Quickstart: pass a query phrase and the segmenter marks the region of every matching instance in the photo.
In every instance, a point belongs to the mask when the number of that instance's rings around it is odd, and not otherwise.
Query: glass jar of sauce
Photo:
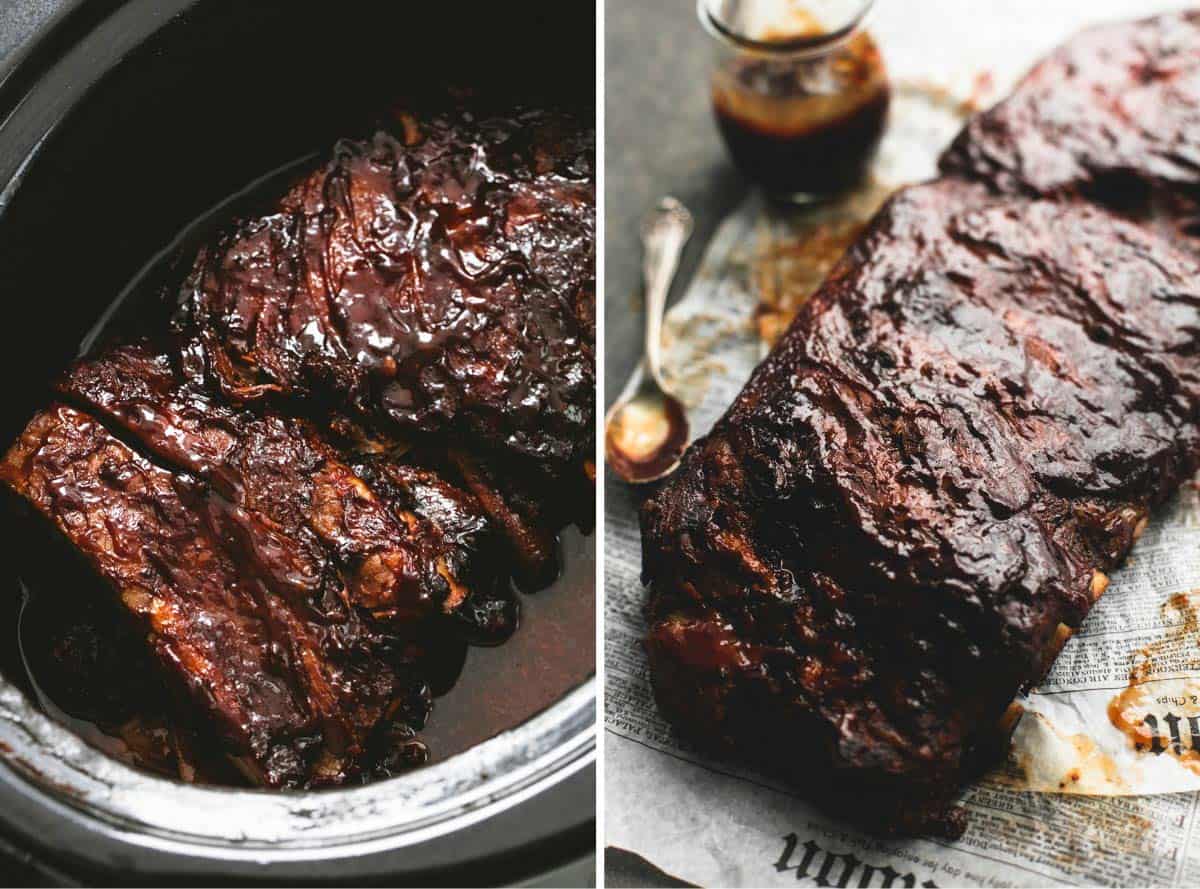
[[[774,199],[797,202],[817,201],[848,189],[861,180],[883,133],[891,96],[886,69],[874,40],[860,26],[873,0],[811,0],[697,0],[700,19],[714,40],[715,53],[711,85],[715,119],[736,166]]]

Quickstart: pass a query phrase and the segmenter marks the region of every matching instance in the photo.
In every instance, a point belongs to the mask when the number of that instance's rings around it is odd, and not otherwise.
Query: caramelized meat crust
[[[1200,172],[1200,11],[1192,10],[1130,23],[1108,24],[1085,30],[1034,67],[1007,100],[970,120],[941,161],[943,172],[976,178],[1003,192],[1048,195],[1072,192],[1126,208],[1141,209],[1148,199],[1161,198],[1170,203],[1185,197],[1195,198]]]

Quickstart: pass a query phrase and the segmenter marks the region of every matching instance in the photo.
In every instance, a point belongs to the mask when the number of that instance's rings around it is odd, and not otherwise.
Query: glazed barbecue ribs
[[[999,191],[1044,196],[1070,192],[1126,210],[1145,211],[1147,201],[1172,203],[1197,196],[1200,180],[1200,10],[1099,27],[1086,30],[1036,65],[1007,100],[970,120],[941,161],[943,172],[977,178]],[[1159,204],[1154,210],[1172,209]]]
[[[220,752],[254,785],[304,788],[360,780],[423,762],[428,753],[416,736],[431,707],[431,688],[444,688],[466,645],[502,643],[520,619],[510,579],[535,587],[553,578],[557,532],[592,502],[594,390],[594,137],[570,115],[526,109],[490,115],[466,106],[420,117],[397,112],[394,134],[338,143],[330,158],[259,215],[236,222],[200,250],[163,325],[76,363],[55,385],[56,403],[35,417],[0,464],[0,479],[50,522],[116,594],[112,597],[180,700],[180,723],[216,734]],[[61,663],[86,662],[82,648]]]
[[[188,380],[187,365],[196,363],[195,345],[161,353],[141,344],[115,348],[100,358],[77,363],[59,384],[59,393],[105,423],[124,429],[130,438],[161,462],[206,484],[213,492],[207,513],[215,530],[235,548],[238,561],[263,577],[280,593],[311,602],[320,613],[351,607],[382,628],[402,636],[431,617],[448,618],[447,626],[460,630],[477,613],[505,613],[479,601],[497,596],[505,580],[491,551],[490,528],[477,502],[433,474],[385,460],[372,477],[390,482],[386,489],[364,482],[365,463],[354,468],[306,422],[268,410],[257,412],[231,407]],[[516,624],[514,615],[472,628],[471,636],[501,641]]]
[[[169,680],[212,725],[228,757],[255,785],[290,786],[338,783],[361,770],[372,736],[386,718],[395,719],[407,738],[422,721],[429,703],[419,676],[406,677],[402,662],[413,655],[387,651],[387,640],[371,634],[350,609],[319,616],[310,604],[274,588],[260,574],[244,571],[208,519],[212,498],[195,479],[160,468],[116,438],[102,424],[73,408],[58,404],[35,417],[0,466],[0,477],[44,514],[116,591],[122,605],[144,630],[149,644]]]
[[[594,137],[578,121],[559,113],[531,111],[504,116],[444,115],[422,118],[401,114],[400,138],[381,132],[369,141],[341,141],[328,161],[289,190],[268,213],[243,221],[202,250],[181,293],[182,323],[198,335],[215,382],[226,396],[241,401],[277,396],[323,400],[376,432],[472,443],[472,449],[535,483],[579,485],[594,455]]]
[[[57,386],[61,396],[87,413],[63,405],[35,418],[0,470],[2,479],[52,521],[118,592],[124,608],[146,625],[168,678],[191,693],[193,704],[216,725],[230,757],[253,783],[271,786],[339,784],[396,758],[419,762],[425,753],[412,735],[423,723],[429,707],[425,659],[430,647],[501,641],[516,628],[518,606],[507,589],[490,524],[476,501],[429,470],[382,457],[353,467],[304,420],[232,407],[190,382],[183,368],[195,360],[195,347],[165,353],[140,344],[120,347],[74,366]]]
[[[651,591],[647,648],[659,708],[687,737],[778,773],[825,805],[877,832],[958,835],[966,822],[952,803],[964,781],[993,761],[1003,742],[998,726],[1018,691],[1039,680],[1107,585],[1107,573],[1123,561],[1153,510],[1200,467],[1200,256],[1180,228],[1146,219],[1146,191],[1176,196],[1192,186],[1200,134],[1192,122],[1199,93],[1200,35],[1190,14],[1087,32],[1035,70],[1010,101],[970,122],[944,161],[945,178],[897,193],[836,267],[713,430],[690,448],[679,470],[642,508],[643,572]],[[1148,183],[1128,201],[1120,183]]]

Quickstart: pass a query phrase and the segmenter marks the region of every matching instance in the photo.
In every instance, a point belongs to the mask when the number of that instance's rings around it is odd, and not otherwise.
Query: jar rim
[[[855,16],[838,28],[833,30],[781,40],[766,40],[749,37],[734,30],[714,14],[711,0],[697,0],[696,8],[698,17],[705,30],[714,38],[728,45],[749,53],[773,57],[810,58],[823,56],[840,46],[861,29],[874,6],[874,0],[864,0]]]

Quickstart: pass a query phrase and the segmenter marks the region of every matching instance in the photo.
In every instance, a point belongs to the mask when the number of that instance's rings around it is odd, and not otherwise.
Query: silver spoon
[[[641,230],[644,253],[643,266],[646,300],[645,354],[641,365],[622,394],[606,415],[605,426],[606,460],[617,476],[630,483],[639,484],[660,479],[675,469],[689,440],[689,427],[682,403],[664,387],[661,376],[661,330],[666,301],[682,250],[692,232],[693,222],[690,212],[675,198],[665,196],[643,220]]]

